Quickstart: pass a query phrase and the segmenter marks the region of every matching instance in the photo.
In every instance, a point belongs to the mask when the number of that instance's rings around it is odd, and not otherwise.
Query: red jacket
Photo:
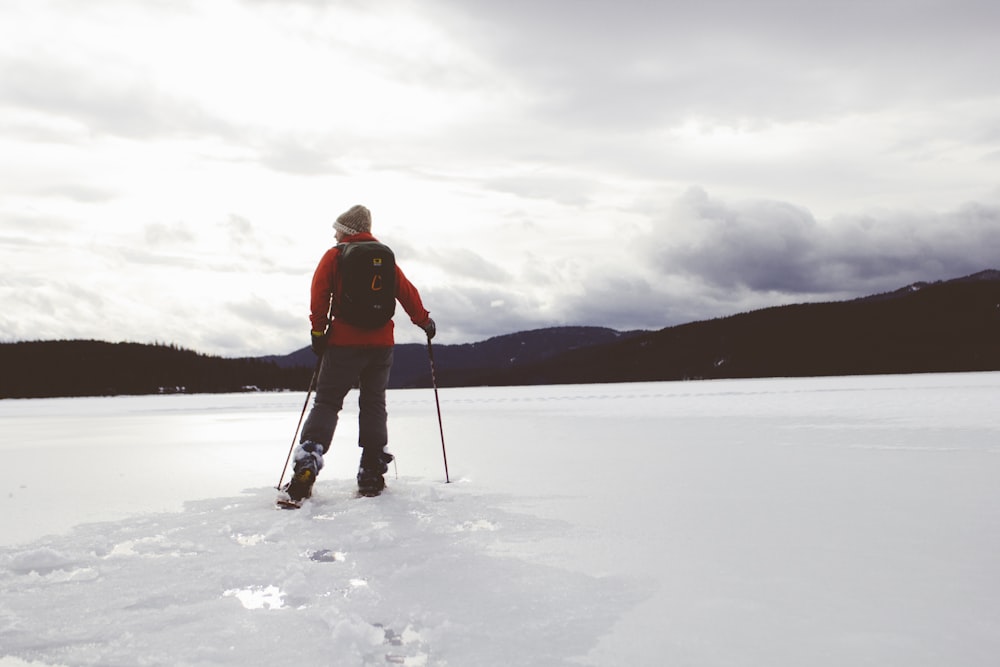
[[[375,330],[356,327],[334,317],[331,322],[328,315],[332,296],[340,292],[341,278],[338,271],[340,250],[334,246],[323,255],[314,273],[311,289],[311,312],[310,319],[313,331],[325,331],[329,325],[328,343],[333,345],[342,346],[385,347],[394,345],[394,324],[391,320],[383,326]],[[419,293],[396,265],[396,297],[414,324],[424,326],[429,319],[429,312],[424,308]],[[342,243],[377,241],[370,233],[360,233],[343,238]]]

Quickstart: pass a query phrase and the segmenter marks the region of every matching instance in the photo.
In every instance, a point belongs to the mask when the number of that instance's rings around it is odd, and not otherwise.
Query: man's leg
[[[387,464],[393,460],[392,455],[383,451],[388,442],[387,427],[386,392],[393,359],[393,347],[366,350],[369,354],[368,362],[360,374],[359,421],[359,445],[362,449],[362,453],[358,476],[359,491],[367,495],[377,495],[384,487],[384,474],[387,470]]]
[[[386,392],[393,360],[393,347],[366,350],[369,354],[369,361],[360,372],[359,383],[360,390],[359,403],[359,446],[365,449],[376,449],[380,451],[388,442],[387,427]]]
[[[324,454],[329,450],[336,427],[345,396],[359,380],[365,362],[364,349],[360,348],[329,346],[325,352],[317,381],[315,401],[303,427],[300,443],[313,442],[321,444]]]
[[[324,464],[323,455],[329,450],[345,396],[358,379],[364,361],[356,348],[330,346],[325,352],[317,381],[315,402],[303,427],[300,441],[293,454],[294,464],[292,479],[285,490],[294,501],[310,497],[313,483]]]

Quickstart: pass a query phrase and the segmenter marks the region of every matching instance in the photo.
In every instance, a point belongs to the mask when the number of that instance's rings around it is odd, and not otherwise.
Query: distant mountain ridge
[[[890,299],[905,296],[930,286],[937,285],[960,283],[991,282],[1000,282],[1000,271],[990,269],[966,276],[946,281],[926,282],[922,281],[914,283],[891,292],[861,297],[855,301],[870,301]]]
[[[438,386],[594,383],[696,379],[1000,370],[1000,271],[992,269],[948,281],[920,282],[889,292],[848,301],[780,306],[652,331],[620,331],[599,327],[554,327],[499,336],[475,343],[456,345],[433,344]],[[244,359],[221,359],[170,346],[90,341],[46,341],[0,344],[0,398],[288,389],[305,390],[316,362],[308,346],[289,355]],[[427,387],[431,382],[427,346],[422,344],[397,344],[390,388]]]
[[[620,332],[609,328],[598,327],[568,326],[533,330],[498,336],[479,342],[454,345],[433,344],[435,364],[439,371],[444,372],[453,384],[461,377],[477,378],[482,375],[532,365],[567,351],[611,343],[649,332],[643,331]],[[425,387],[430,385],[429,353],[426,344],[399,344],[394,347],[394,360],[390,383],[391,388]],[[316,359],[310,348],[306,347],[291,354],[279,357],[273,356],[262,358],[284,368],[313,366]]]
[[[609,382],[749,377],[833,375],[980,370],[1000,370],[1000,271],[992,269],[950,280],[914,283],[896,290],[847,301],[780,306],[652,331],[619,331],[597,327],[557,327],[498,336],[475,344],[434,346],[438,381],[443,386]],[[397,345],[390,387],[429,387],[430,379],[426,345]],[[315,358],[307,347],[286,357],[273,358],[279,365],[312,364]]]
[[[618,342],[563,353],[532,365],[477,378],[484,384],[603,383],[609,382],[766,377],[785,377],[1000,370],[1000,271],[990,270],[957,279],[930,283],[917,283],[890,293],[849,301],[781,306],[649,332]],[[474,383],[478,379],[464,377],[461,383]]]

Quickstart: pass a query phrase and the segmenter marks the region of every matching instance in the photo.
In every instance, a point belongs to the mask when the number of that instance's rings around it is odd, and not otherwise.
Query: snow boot
[[[311,497],[312,489],[316,477],[323,466],[323,446],[319,443],[308,441],[297,446],[294,456],[294,468],[291,480],[283,489],[292,501],[298,502]]]
[[[387,452],[375,450],[363,450],[357,477],[358,488],[360,495],[368,497],[378,496],[385,488],[384,474],[388,471],[388,463],[394,460],[393,455]]]

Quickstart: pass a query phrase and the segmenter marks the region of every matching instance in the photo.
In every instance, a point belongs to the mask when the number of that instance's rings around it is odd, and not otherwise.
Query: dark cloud
[[[741,287],[760,292],[812,295],[890,289],[920,280],[950,279],[978,271],[996,264],[996,248],[1000,248],[1000,207],[973,203],[942,213],[914,213],[890,211],[856,216],[845,216],[819,224],[806,209],[781,202],[761,201],[730,203],[708,196],[703,190],[692,190],[679,201],[649,242],[651,256],[661,273],[691,273],[707,284],[724,288]]]
[[[725,316],[757,308],[793,302],[774,295],[767,297],[740,289],[724,290],[698,283],[695,279],[680,287],[661,280],[632,276],[599,277],[596,273],[588,277],[584,294],[571,293],[559,302],[560,314],[546,325],[559,324],[608,327],[621,331],[637,329],[656,330],[670,326]]]
[[[486,286],[457,281],[447,286],[431,286],[420,290],[425,305],[439,326],[442,342],[457,343],[476,341],[501,334],[550,326],[558,319],[557,315],[546,309],[533,293],[502,285]],[[397,326],[406,320],[397,316]]]
[[[816,288],[814,271],[821,259],[817,255],[827,242],[821,229],[808,211],[783,202],[757,201],[734,205],[708,196],[704,190],[692,189],[678,202],[669,216],[659,223],[658,232],[646,246],[656,268],[663,273],[685,273],[697,275],[708,284],[729,288],[739,285],[761,291],[813,292]]]
[[[601,276],[598,270],[588,277],[585,294],[570,293],[565,301],[559,304],[559,323],[590,326],[605,326],[621,330],[637,328],[660,328],[668,322],[676,320],[677,316],[663,292],[657,290],[649,280],[637,275],[625,275],[609,270]]]
[[[784,304],[848,299],[893,290],[915,282],[953,279],[997,266],[996,248],[1000,248],[1000,205],[972,203],[941,213],[912,213],[898,210],[819,221],[806,208],[785,202],[763,200],[737,201],[714,197],[696,187],[685,194],[663,213],[653,231],[629,239],[622,253],[609,253],[597,247],[578,283],[563,275],[545,284],[545,304],[511,297],[507,301],[518,313],[522,307],[534,310],[507,321],[542,326],[569,324],[605,326],[621,330],[636,328],[654,329]],[[500,326],[504,322],[472,299],[464,306]]]
[[[663,215],[653,233],[634,240],[633,247],[641,250],[646,263],[635,274],[652,276],[647,280],[594,281],[596,288],[588,292],[596,298],[580,301],[579,308],[622,322],[654,319],[635,315],[645,307],[662,313],[664,325],[685,322],[684,316],[717,317],[752,308],[796,302],[851,298],[894,289],[919,281],[947,280],[997,266],[996,248],[1000,248],[1000,206],[970,203],[943,213],[915,213],[892,211],[817,221],[806,208],[778,201],[729,201],[710,196],[702,189],[692,189]]]

